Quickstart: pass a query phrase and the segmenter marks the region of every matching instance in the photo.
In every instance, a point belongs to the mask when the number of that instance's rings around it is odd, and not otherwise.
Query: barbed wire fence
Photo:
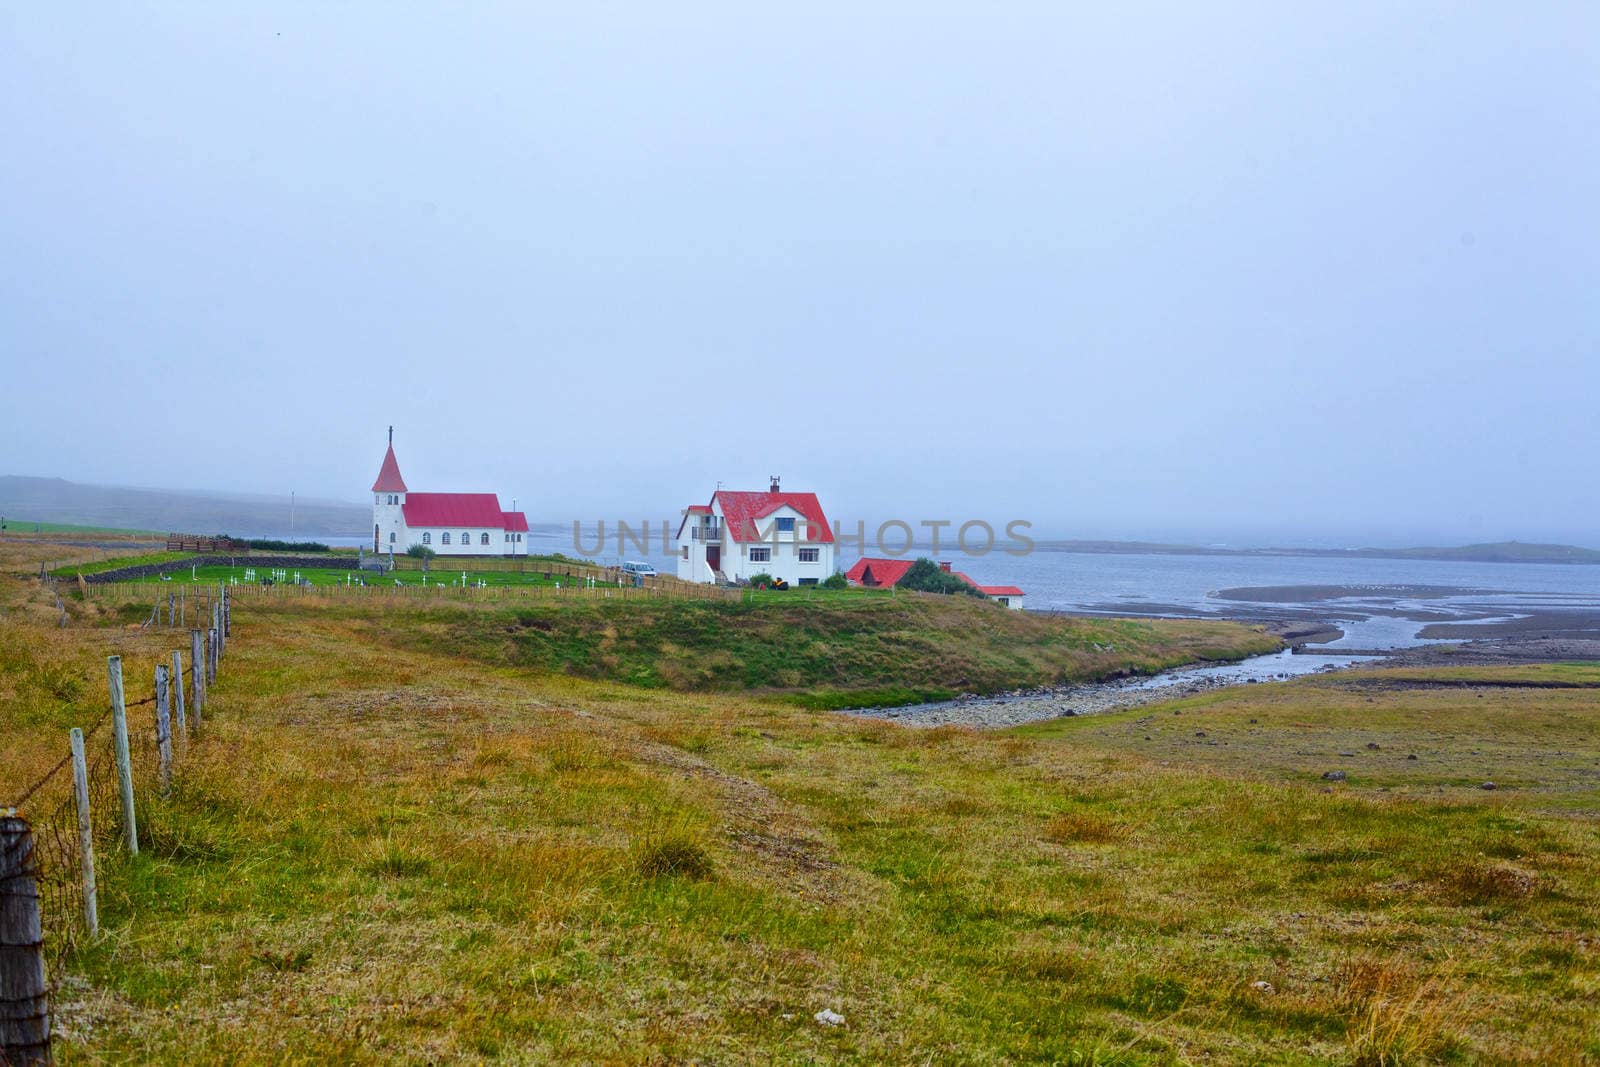
[[[138,810],[150,798],[170,792],[176,758],[184,753],[211,709],[208,698],[231,632],[231,598],[224,584],[212,600],[209,629],[191,629],[189,649],[173,649],[170,663],[155,664],[150,696],[127,701],[121,656],[107,657],[108,702],[89,727],[69,729],[64,756],[0,812],[0,1064],[48,1063],[51,1059],[49,1003],[72,956],[100,936],[95,854],[118,848],[133,856],[139,852]]]

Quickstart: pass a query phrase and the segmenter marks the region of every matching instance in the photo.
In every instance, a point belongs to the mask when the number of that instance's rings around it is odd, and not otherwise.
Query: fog
[[[1590,5],[811,5],[788,12],[748,5],[378,5],[12,5],[0,14],[0,474],[58,475],[75,481],[366,500],[390,427],[411,489],[496,491],[540,521],[659,518],[726,487],[816,489],[835,519],[1032,521],[1037,536],[1388,544],[1517,538],[1595,544],[1600,235],[1600,10]]]

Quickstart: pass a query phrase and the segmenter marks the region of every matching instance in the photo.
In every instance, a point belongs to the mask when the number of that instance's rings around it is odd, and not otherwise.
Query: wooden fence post
[[[192,629],[190,633],[191,643],[190,665],[195,722],[194,726],[197,733],[201,727],[203,718],[205,674],[203,654],[203,637],[200,629]]]
[[[43,949],[43,937],[32,834],[28,822],[7,808],[0,812],[0,1061],[10,1065],[50,1063],[50,1022]]]
[[[218,664],[219,653],[218,630],[214,627],[208,631],[207,639],[208,651],[208,660],[206,674],[206,682],[208,690],[215,681]]]
[[[81,729],[75,727],[70,730],[70,739],[74,776],[75,803],[77,818],[85,927],[91,939],[98,936],[97,892],[94,867],[93,842],[84,737]]]
[[[127,728],[121,660],[119,655],[108,656],[108,671],[113,721],[115,752],[120,790],[125,841],[131,854],[138,854],[138,840],[131,769],[131,758]]]
[[[170,790],[172,772],[171,768],[172,748],[170,709],[170,691],[168,669],[163,663],[155,666],[155,723],[159,757],[158,781],[163,795]]]
[[[224,641],[231,636],[231,599],[225,586],[223,592],[222,604],[223,610],[223,629]]]
[[[180,743],[185,743],[188,735],[182,661],[182,652],[174,649],[171,654],[172,660],[172,684],[177,732]]]

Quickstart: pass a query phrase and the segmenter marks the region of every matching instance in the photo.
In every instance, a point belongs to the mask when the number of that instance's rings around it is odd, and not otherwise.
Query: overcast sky
[[[1030,519],[1039,535],[1378,542],[1519,538],[1598,543],[1595,464],[1600,455],[1600,8],[1593,4],[928,4],[768,5],[12,4],[0,13],[0,471],[106,483],[367,499],[390,423],[412,489],[497,491],[541,521],[657,517],[727,487],[817,489],[835,519]]]

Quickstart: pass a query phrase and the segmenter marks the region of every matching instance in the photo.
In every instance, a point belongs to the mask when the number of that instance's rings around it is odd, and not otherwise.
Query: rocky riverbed
[[[851,710],[847,713],[899,722],[911,726],[961,725],[995,729],[1062,717],[1097,714],[1178,699],[1229,686],[1287,679],[1296,675],[1336,670],[1357,661],[1344,657],[1313,657],[1280,654],[1253,658],[1236,664],[1189,666],[1158,675],[987,696],[972,696],[951,701],[898,707]]]

